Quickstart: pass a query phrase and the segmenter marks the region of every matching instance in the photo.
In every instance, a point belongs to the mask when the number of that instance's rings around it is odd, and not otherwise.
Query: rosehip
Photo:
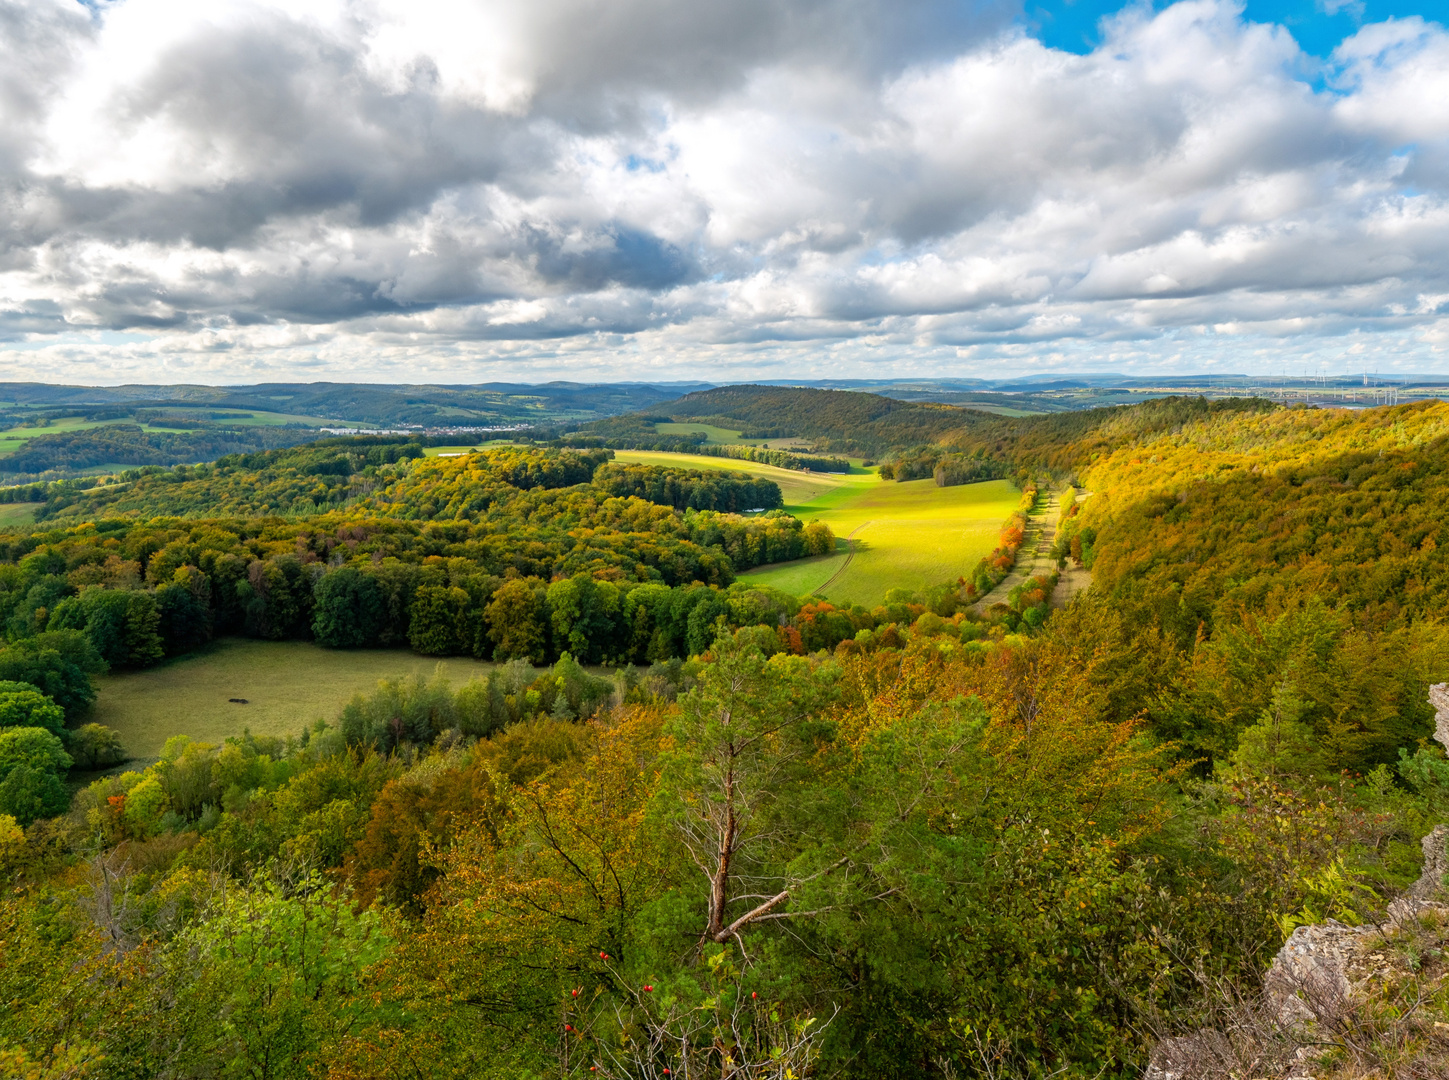
[[[579,993],[578,989],[571,990],[571,996],[577,997]]]
[[[571,1032],[575,1029],[571,1026],[573,1025],[566,1024],[565,1029],[566,1032]]]
[[[752,999],[756,999],[758,998],[758,994],[756,992],[752,992],[751,997]]]

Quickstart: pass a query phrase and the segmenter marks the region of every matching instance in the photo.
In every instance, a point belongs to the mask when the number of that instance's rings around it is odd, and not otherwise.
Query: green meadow
[[[707,445],[742,444],[741,432],[722,428],[702,423],[681,423],[656,423],[653,428],[661,434],[678,435],[686,435],[703,431],[707,436]]]
[[[0,528],[29,525],[34,522],[36,510],[45,504],[37,502],[33,503],[18,503],[0,504]]]
[[[803,473],[744,461],[650,452],[618,452],[619,460],[678,467],[743,471],[775,480],[782,488],[787,510],[806,521],[817,518],[830,525],[839,540],[837,553],[750,571],[740,577],[799,595],[815,593],[841,603],[880,604],[889,588],[915,589],[965,575],[996,545],[1002,525],[1017,506],[1019,492],[1005,480],[941,488],[929,479],[900,483],[880,480],[876,470],[853,467],[849,474]],[[844,542],[854,533],[853,555]]]
[[[654,424],[654,430],[661,434],[676,435],[686,435],[702,431],[707,437],[706,445],[738,445],[767,446],[777,449],[793,449],[808,445],[807,441],[792,437],[763,438],[748,439],[742,437],[742,432],[697,422],[660,422]]]
[[[69,417],[56,420],[45,426],[30,426],[13,428],[0,432],[0,456],[6,456],[19,450],[31,439],[44,435],[57,434],[95,428],[120,421],[87,421],[79,417]]]
[[[418,675],[428,678],[439,670],[456,686],[479,674],[485,675],[494,665],[467,658],[431,658],[403,650],[329,650],[308,642],[272,642],[230,638],[145,671],[109,674],[96,679],[98,697],[90,719],[116,729],[132,759],[156,759],[168,737],[182,734],[214,745],[249,728],[253,733],[282,736],[297,735],[319,717],[332,721],[353,694],[370,691],[381,678]],[[245,698],[246,704],[232,703],[230,698]]]
[[[514,445],[511,440],[503,439],[494,439],[471,444],[464,444],[429,447],[425,447],[423,452],[426,457],[455,456],[477,452],[484,449],[490,449],[503,446]]]
[[[851,493],[840,492],[819,510],[797,509],[830,525],[839,538],[853,537],[854,554],[826,556],[814,568],[794,564],[751,571],[742,577],[802,594],[817,593],[837,603],[879,604],[891,588],[917,589],[965,575],[995,546],[1003,523],[1016,507],[1019,496],[1015,487],[1005,480],[941,488],[929,479],[898,483],[877,480],[872,485]]]
[[[9,455],[19,450],[30,440],[41,436],[67,433],[118,424],[134,424],[134,420],[126,418],[98,421],[89,421],[79,417],[68,417],[53,421],[49,425],[11,428],[0,432],[0,457]],[[192,429],[152,424],[141,425],[142,431],[153,432],[183,433]]]

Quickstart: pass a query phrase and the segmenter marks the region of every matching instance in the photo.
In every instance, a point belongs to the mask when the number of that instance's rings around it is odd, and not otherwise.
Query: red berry
[[[606,952],[601,951],[599,955],[601,960],[607,960],[608,956]]]
[[[571,996],[577,997],[579,993],[578,989],[571,990]]]
[[[754,992],[753,991],[751,995],[752,999],[756,999],[758,998],[758,994]]]
[[[574,1030],[572,1026],[573,1025],[565,1024],[565,1032],[571,1032]]]

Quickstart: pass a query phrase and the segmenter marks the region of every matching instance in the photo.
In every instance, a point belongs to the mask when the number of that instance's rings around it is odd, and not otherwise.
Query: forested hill
[[[450,458],[423,458],[416,444],[338,439],[324,445],[226,458],[211,466],[150,471],[118,484],[53,498],[54,517],[32,528],[0,534],[0,623],[12,641],[31,641],[62,631],[80,631],[105,663],[141,668],[223,634],[311,639],[336,648],[408,643],[421,652],[541,660],[567,652],[584,662],[654,660],[703,651],[713,638],[716,618],[772,626],[801,605],[780,595],[727,608],[723,591],[742,569],[834,550],[830,529],[785,514],[777,484],[748,474],[615,464],[607,452],[508,448]],[[830,643],[857,629],[846,621]]]
[[[863,392],[749,385],[695,391],[679,399],[650,407],[649,415],[637,414],[583,426],[579,431],[606,436],[631,430],[641,422],[662,419],[685,422],[695,420],[742,432],[745,438],[772,438],[797,437],[812,440],[818,451],[875,454],[936,442],[949,432],[989,419],[991,415],[945,405],[907,402]]]
[[[162,409],[225,408],[303,415],[339,422],[397,425],[535,424],[567,415],[605,416],[642,408],[673,397],[677,390],[640,384],[592,385],[558,382],[540,385],[498,383],[474,385],[387,385],[344,383],[272,383],[247,386],[131,385],[112,387],[65,386],[36,383],[0,383],[0,414],[8,407],[24,410],[15,415],[66,415],[139,408]]]
[[[1176,399],[1125,409],[996,424],[978,434],[977,447],[1073,477],[1092,494],[1068,515],[1058,533],[1058,551],[1093,570],[1093,594],[1111,613],[1111,631],[1126,657],[1117,686],[1145,715],[1160,738],[1176,740],[1188,754],[1220,759],[1234,750],[1243,730],[1291,690],[1293,716],[1311,730],[1318,755],[1346,767],[1389,761],[1433,725],[1425,688],[1449,673],[1449,403],[1427,402],[1357,411]]]
[[[1281,407],[1260,398],[1226,398],[1211,401],[1201,396],[1160,398],[1125,407],[1120,406],[1024,417],[979,416],[976,423],[947,434],[941,441],[943,448],[972,455],[1007,459],[1017,468],[1044,469],[1063,476],[1090,463],[1097,455],[1195,423],[1281,411]]]
[[[514,447],[427,459],[419,442],[362,435],[328,439],[278,451],[228,455],[206,465],[126,470],[109,483],[82,489],[65,483],[54,485],[36,519],[45,523],[102,518],[310,516],[348,509],[355,513],[415,520],[478,521],[522,491],[595,484],[610,495],[636,495],[673,508],[722,511],[771,510],[781,506],[780,490],[773,482],[743,473],[607,465],[609,451],[568,451]]]

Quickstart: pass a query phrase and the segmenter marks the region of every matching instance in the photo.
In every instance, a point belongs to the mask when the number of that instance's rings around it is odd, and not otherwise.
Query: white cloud
[[[406,0],[117,0],[92,13],[69,0],[0,0],[0,344],[0,376],[115,381],[165,377],[231,380],[323,371],[333,378],[552,376],[649,377],[886,371],[944,373],[1061,366],[1271,368],[1285,356],[1315,364],[1370,352],[1384,368],[1446,369],[1442,298],[1449,285],[1449,33],[1417,17],[1364,26],[1317,69],[1282,27],[1251,23],[1227,0],[1185,0],[1159,12],[1133,5],[1106,23],[1102,46],[1084,57],[1052,50],[1007,25],[1008,8],[984,3],[969,19],[947,0],[745,0],[729,6],[693,0]]]

